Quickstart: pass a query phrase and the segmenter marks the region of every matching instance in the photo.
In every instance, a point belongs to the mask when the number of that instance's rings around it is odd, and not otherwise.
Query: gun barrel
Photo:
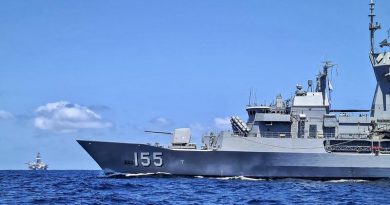
[[[173,133],[172,132],[168,132],[156,131],[145,130],[144,132],[146,133],[150,133],[161,134],[172,135]]]

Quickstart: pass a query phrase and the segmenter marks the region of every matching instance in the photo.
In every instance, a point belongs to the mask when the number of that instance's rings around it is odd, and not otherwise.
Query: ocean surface
[[[245,204],[390,204],[390,180],[367,181],[363,180],[341,180],[321,181],[296,179],[256,180],[242,177],[230,178],[175,177],[167,175],[153,176],[130,176],[118,178],[103,176],[101,171],[0,171],[0,204],[165,204]]]

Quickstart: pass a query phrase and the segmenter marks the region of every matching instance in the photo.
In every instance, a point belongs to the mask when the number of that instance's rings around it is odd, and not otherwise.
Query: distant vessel
[[[47,170],[48,166],[48,165],[43,162],[42,163],[42,159],[39,152],[37,154],[36,161],[34,162],[27,163],[29,169],[32,170]]]
[[[377,83],[371,109],[331,109],[331,95],[333,88],[330,81],[329,72],[334,65],[328,61],[324,63],[322,71],[317,75],[315,83],[309,79],[306,91],[300,84],[296,86],[295,94],[291,98],[284,100],[281,95],[277,96],[274,102],[268,105],[260,105],[249,103],[246,109],[249,118],[245,123],[238,117],[231,117],[232,130],[219,133],[209,133],[203,136],[201,149],[197,149],[195,144],[190,143],[191,133],[189,128],[176,129],[173,133],[159,132],[155,133],[172,135],[172,145],[167,148],[157,145],[130,143],[119,143],[78,140],[78,142],[98,164],[106,174],[116,174],[169,173],[175,175],[202,176],[240,176],[262,178],[282,178],[286,177],[307,178],[390,178],[390,51],[375,49],[374,33],[381,28],[380,24],[374,21],[374,1],[370,2],[369,26],[371,47],[369,55]],[[385,39],[379,44],[381,48],[389,47],[390,43]],[[364,82],[355,82],[359,84]]]

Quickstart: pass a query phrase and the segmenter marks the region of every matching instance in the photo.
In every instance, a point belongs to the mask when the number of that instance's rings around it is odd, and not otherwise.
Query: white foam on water
[[[118,173],[115,173],[111,174],[107,174],[102,177],[111,177],[122,176],[125,174]]]
[[[171,173],[163,172],[158,172],[155,174],[160,175],[173,175]]]
[[[263,181],[267,179],[259,178],[252,178],[241,176],[240,177],[241,180],[258,181]]]
[[[232,177],[219,177],[214,179],[223,180],[241,180],[256,181],[263,181],[266,179],[258,178],[252,178],[241,176],[236,176]]]
[[[326,181],[324,182],[335,183],[358,183],[369,182],[368,180],[356,179],[339,179],[337,180],[332,180]]]
[[[139,173],[133,174],[129,173],[127,174],[123,174],[127,177],[134,177],[143,176],[147,176],[157,174],[155,173]]]
[[[123,174],[127,177],[135,177],[144,176],[159,175],[171,175],[171,173],[161,172],[158,172],[154,173],[139,173],[133,174],[131,173]]]
[[[204,176],[193,176],[196,178],[204,178]]]

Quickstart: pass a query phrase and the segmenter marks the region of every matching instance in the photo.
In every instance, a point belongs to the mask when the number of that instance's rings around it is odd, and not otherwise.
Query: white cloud
[[[0,110],[0,119],[8,119],[13,118],[13,115],[9,112],[2,110]]]
[[[189,126],[189,127],[191,130],[191,135],[194,136],[200,137],[207,133],[211,131],[210,128],[207,127],[201,124],[202,123],[194,122],[196,123],[191,123]]]
[[[218,117],[214,119],[214,121],[215,127],[221,130],[227,130],[231,129],[230,117],[229,119],[229,117],[221,118]]]
[[[81,106],[77,104],[73,104],[65,101],[58,101],[60,102],[49,103],[43,106],[39,106],[35,111],[36,115],[34,122],[35,127],[42,130],[61,132],[72,132],[84,129],[98,129],[111,127],[113,125],[111,123],[103,121],[100,115],[86,107]]]
[[[206,132],[207,130],[206,126],[205,128],[201,123],[193,123],[189,125],[190,129],[195,132]]]
[[[157,122],[164,125],[170,124],[170,121],[167,119],[163,117],[160,117],[156,119]]]
[[[164,127],[170,126],[172,123],[172,121],[164,117],[158,117],[151,120],[151,122],[152,124]]]

